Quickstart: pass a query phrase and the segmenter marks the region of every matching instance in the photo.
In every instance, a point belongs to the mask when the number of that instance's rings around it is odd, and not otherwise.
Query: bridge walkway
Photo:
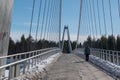
[[[84,60],[76,55],[72,54],[62,54],[62,55],[55,64],[51,67],[50,71],[48,71],[48,75],[47,80],[114,80],[114,79],[105,73],[89,63]]]

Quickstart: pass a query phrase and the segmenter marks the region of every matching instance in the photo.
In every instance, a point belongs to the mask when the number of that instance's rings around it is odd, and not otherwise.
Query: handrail
[[[50,49],[57,48],[55,47],[51,47],[53,48],[48,48],[37,50],[27,52],[21,53],[10,55],[5,56],[1,56],[0,59],[3,58],[7,58],[17,56],[30,53],[41,51]]]
[[[33,55],[28,57],[26,57],[22,59],[20,59],[16,61],[14,61],[8,64],[2,65],[0,66],[0,70],[4,70],[9,69],[9,72],[7,76],[9,77],[7,77],[8,79],[8,80],[12,79],[21,75],[20,72],[21,74],[20,70],[23,69],[22,74],[23,74],[27,73],[25,72],[31,69],[30,66],[33,67],[33,66],[37,66],[37,64],[41,63],[41,58],[43,61],[43,57],[45,59],[51,56],[52,55],[53,55],[61,50],[58,48],[46,48],[48,49],[43,49],[29,52],[31,55],[33,52]],[[18,55],[10,55],[9,57],[17,56]],[[40,51],[45,50],[47,51],[42,52]],[[4,74],[0,76],[0,78],[1,80],[1,76],[4,76]],[[9,56],[4,56],[4,58],[8,57]],[[40,54],[37,53],[41,52],[40,53]],[[15,58],[19,59],[17,57]]]
[[[0,66],[0,69],[2,69],[16,64],[21,63],[28,60],[32,59],[36,57],[41,56],[47,53],[58,50],[59,49],[53,49],[55,50],[51,50],[38,55],[34,56],[24,59],[23,59],[19,61],[14,62],[9,64],[3,65],[5,66]]]
[[[116,65],[120,66],[120,51],[110,50],[103,49],[95,48],[90,48],[91,55],[98,57],[103,60],[108,61]],[[82,48],[78,48],[77,50],[84,49]]]

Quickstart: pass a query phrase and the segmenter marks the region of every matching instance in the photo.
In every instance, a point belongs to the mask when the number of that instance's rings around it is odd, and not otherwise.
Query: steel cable
[[[42,21],[41,32],[40,36],[40,40],[42,40],[43,30],[45,18],[46,8],[47,4],[47,0],[45,0],[44,4],[44,8]]]
[[[42,0],[40,0],[39,8],[38,13],[38,18],[37,23],[36,36],[36,43],[37,41],[38,34],[39,24],[40,20],[41,12]]]

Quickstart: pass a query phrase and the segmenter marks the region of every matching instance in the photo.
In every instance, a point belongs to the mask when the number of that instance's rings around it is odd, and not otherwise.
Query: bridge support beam
[[[11,21],[12,12],[14,0],[0,0],[0,56],[6,56],[8,52],[9,37],[10,35]],[[4,65],[5,63],[6,65],[6,59],[0,59],[0,66]],[[0,77],[3,76],[4,76],[5,70],[3,69],[4,70],[0,70]]]

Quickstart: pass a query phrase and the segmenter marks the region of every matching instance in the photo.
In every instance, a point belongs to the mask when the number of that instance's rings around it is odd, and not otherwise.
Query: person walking
[[[87,45],[85,48],[84,55],[85,53],[85,60],[88,61],[89,61],[90,49]]]

